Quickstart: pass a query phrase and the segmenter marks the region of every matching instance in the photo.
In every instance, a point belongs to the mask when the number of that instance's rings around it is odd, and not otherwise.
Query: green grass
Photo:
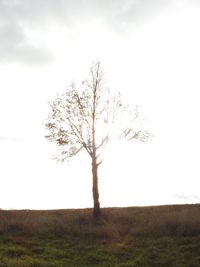
[[[8,211],[0,210],[0,267],[86,267],[180,267],[196,267],[200,266],[200,205],[176,205],[172,206],[148,207],[118,208],[110,208],[102,209],[102,215],[100,219],[96,220],[92,219],[92,209],[74,210],[32,211]]]

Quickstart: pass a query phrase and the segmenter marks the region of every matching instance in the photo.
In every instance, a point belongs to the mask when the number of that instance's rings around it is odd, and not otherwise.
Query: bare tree
[[[63,95],[58,96],[55,100],[50,103],[50,108],[51,110],[47,120],[46,127],[48,131],[47,137],[49,141],[55,142],[60,148],[60,152],[57,156],[57,159],[63,161],[76,155],[83,150],[85,150],[91,159],[92,166],[93,188],[93,198],[94,206],[93,213],[96,218],[100,213],[100,209],[98,183],[98,167],[102,164],[103,158],[103,150],[111,138],[112,128],[116,119],[125,114],[127,115],[125,120],[123,120],[123,127],[117,127],[120,137],[128,140],[137,139],[144,141],[148,139],[149,133],[142,128],[140,124],[136,123],[139,116],[137,109],[130,111],[127,105],[124,105],[121,100],[120,93],[116,96],[112,96],[109,90],[105,87],[102,69],[100,63],[98,62],[92,64],[88,78],[82,83],[81,90],[78,90],[74,84],[71,85]]]

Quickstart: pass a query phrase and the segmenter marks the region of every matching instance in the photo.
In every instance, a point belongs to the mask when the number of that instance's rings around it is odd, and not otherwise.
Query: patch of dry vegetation
[[[83,237],[85,236],[95,238],[111,239],[116,238],[124,238],[128,235],[135,236],[152,236],[156,237],[161,236],[192,236],[200,234],[200,205],[176,205],[172,206],[141,207],[121,208],[106,208],[102,209],[102,217],[98,220],[94,220],[92,216],[92,209],[72,210],[31,211],[30,210],[8,211],[0,210],[0,234],[17,234],[34,236],[37,235],[66,235]]]

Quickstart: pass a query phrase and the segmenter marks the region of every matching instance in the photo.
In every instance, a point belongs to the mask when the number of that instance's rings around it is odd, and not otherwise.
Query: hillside
[[[34,211],[29,210],[13,211],[8,211],[0,210],[0,267],[87,267],[155,267],[196,267],[200,266],[200,205],[174,205],[172,206],[142,207],[120,208],[108,208],[102,209],[102,217],[97,222],[92,218],[92,209],[70,210]]]

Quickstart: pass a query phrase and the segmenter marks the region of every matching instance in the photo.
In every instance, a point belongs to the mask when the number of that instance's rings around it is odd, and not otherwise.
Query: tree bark
[[[93,185],[93,199],[94,205],[93,214],[96,219],[100,214],[100,207],[99,198],[98,181],[98,166],[96,162],[96,158],[93,158],[92,161],[92,169]]]

